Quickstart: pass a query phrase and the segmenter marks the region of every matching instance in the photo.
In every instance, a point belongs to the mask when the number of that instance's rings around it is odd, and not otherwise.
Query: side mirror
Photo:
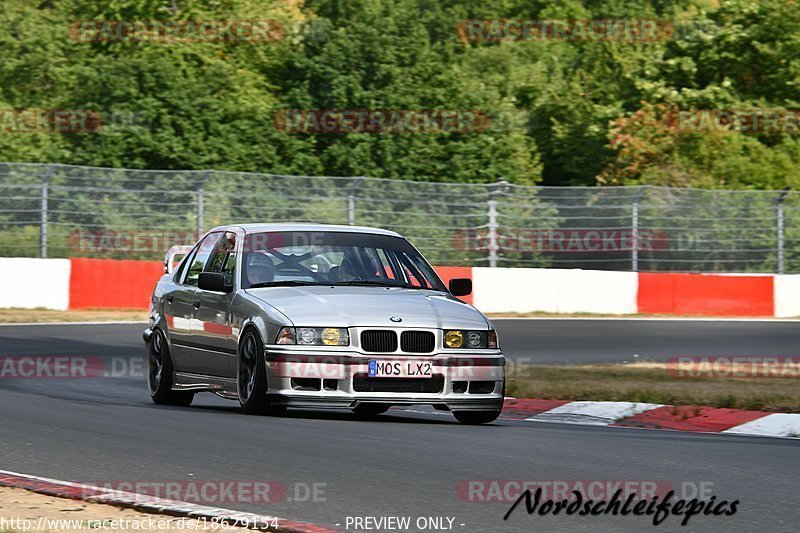
[[[472,280],[468,278],[456,278],[449,281],[449,290],[453,296],[466,296],[472,294]]]
[[[200,272],[198,280],[198,285],[199,289],[204,290],[227,293],[232,292],[233,289],[232,285],[226,283],[225,275],[221,273],[211,272]]]

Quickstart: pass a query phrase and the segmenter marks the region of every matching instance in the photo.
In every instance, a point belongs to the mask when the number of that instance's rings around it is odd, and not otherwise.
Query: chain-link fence
[[[91,257],[129,259],[161,259],[169,245],[194,243],[199,233],[214,226],[239,222],[313,222],[375,226],[395,230],[409,238],[434,265],[521,266],[659,271],[800,272],[800,191],[734,191],[639,187],[531,187],[506,184],[453,184],[351,177],[291,176],[220,171],[159,171],[97,168],[61,165],[0,163],[0,256],[35,257]]]

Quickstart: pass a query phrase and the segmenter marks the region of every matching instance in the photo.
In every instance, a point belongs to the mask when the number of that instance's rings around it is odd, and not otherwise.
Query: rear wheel
[[[240,343],[238,356],[237,388],[241,410],[247,414],[260,415],[278,415],[286,412],[286,407],[271,404],[267,394],[267,385],[264,355],[264,346],[258,333],[252,328],[245,332]]]
[[[148,376],[148,387],[153,402],[157,404],[188,406],[193,402],[194,392],[172,390],[173,382],[173,367],[166,341],[161,330],[155,329],[152,334],[147,344]]]
[[[360,418],[372,418],[386,412],[391,406],[387,404],[371,403],[362,403],[352,409],[353,413]]]
[[[460,423],[470,425],[476,425],[489,423],[495,421],[500,415],[501,411],[497,410],[493,410],[491,411],[454,411],[453,415]]]

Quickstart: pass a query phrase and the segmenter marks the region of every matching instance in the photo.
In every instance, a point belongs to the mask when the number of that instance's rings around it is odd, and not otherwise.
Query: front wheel
[[[159,329],[155,329],[152,334],[147,344],[148,380],[148,386],[151,397],[154,403],[162,405],[173,405],[188,406],[193,402],[194,392],[172,390],[173,382],[173,367],[166,341],[163,334]]]
[[[238,356],[237,388],[240,406],[244,413],[256,415],[279,415],[286,411],[285,407],[272,405],[267,395],[267,384],[264,354],[264,346],[258,333],[253,329],[249,329],[241,339]]]
[[[495,421],[500,415],[501,411],[497,410],[493,410],[491,411],[454,411],[453,414],[456,419],[462,424],[473,425],[486,424]]]

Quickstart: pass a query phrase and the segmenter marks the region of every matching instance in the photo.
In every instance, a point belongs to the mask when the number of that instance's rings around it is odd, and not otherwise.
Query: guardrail
[[[467,277],[473,279],[473,294],[462,299],[486,313],[594,313],[608,315],[649,314],[760,317],[800,317],[800,301],[796,297],[800,287],[800,275],[751,275],[623,272],[573,269],[454,267],[439,266],[435,269],[444,280]],[[0,270],[5,274],[0,281],[0,308],[99,309],[147,309],[154,285],[163,273],[163,262],[82,258],[58,259],[0,258]]]

